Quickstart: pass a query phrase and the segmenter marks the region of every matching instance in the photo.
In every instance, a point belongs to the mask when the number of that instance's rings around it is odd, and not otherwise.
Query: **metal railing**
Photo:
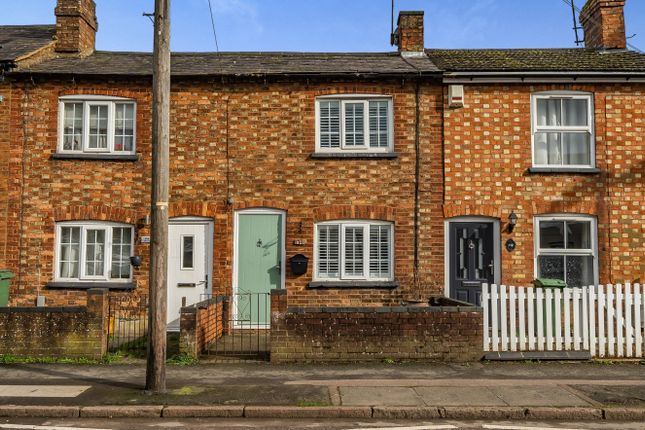
[[[109,302],[107,331],[108,346],[108,352],[125,351],[145,355],[147,347],[148,303],[148,296],[143,296],[133,297],[128,295],[126,296],[109,296]]]
[[[240,293],[224,297],[215,305],[208,306],[203,312],[200,323],[203,333],[208,333],[211,340],[207,345],[203,354],[218,361],[253,360],[268,360],[270,349],[270,293]]]

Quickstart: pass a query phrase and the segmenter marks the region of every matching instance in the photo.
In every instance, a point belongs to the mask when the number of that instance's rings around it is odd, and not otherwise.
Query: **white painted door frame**
[[[444,220],[444,295],[450,298],[450,260],[451,256],[450,251],[450,223],[485,222],[493,223],[494,227],[493,231],[494,241],[493,247],[495,259],[494,267],[495,273],[494,277],[495,283],[499,284],[501,280],[501,237],[500,222],[499,218],[480,216],[460,216]]]

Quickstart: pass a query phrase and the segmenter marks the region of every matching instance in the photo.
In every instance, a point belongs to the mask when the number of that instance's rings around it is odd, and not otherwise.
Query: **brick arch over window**
[[[142,94],[141,92],[135,91],[125,90],[121,88],[111,89],[104,88],[100,89],[96,88],[78,87],[74,86],[74,87],[64,89],[58,93],[58,97],[75,96],[98,96],[113,97],[126,98],[134,100],[140,99]]]
[[[117,222],[127,224],[134,224],[142,215],[135,210],[118,207],[113,207],[105,205],[70,205],[55,207],[52,212],[52,217],[55,222],[88,220],[97,221],[106,221]]]
[[[545,202],[533,202],[533,211],[534,215],[568,213],[574,214],[589,215],[596,216],[600,222],[604,222],[606,215],[606,210],[602,207],[602,203],[594,201],[549,201]]]
[[[492,205],[488,204],[484,205],[480,205],[446,204],[443,209],[444,209],[444,218],[451,218],[465,216],[483,216],[501,219],[502,216],[503,208],[497,205]]]
[[[378,220],[395,222],[396,218],[395,214],[396,209],[393,207],[378,205],[330,205],[316,208],[313,210],[314,218],[314,222],[319,222],[344,219],[355,219]]]

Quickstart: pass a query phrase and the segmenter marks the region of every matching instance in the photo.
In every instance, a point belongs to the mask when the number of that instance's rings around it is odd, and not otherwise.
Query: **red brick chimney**
[[[398,47],[398,51],[403,54],[414,55],[420,55],[424,53],[424,11],[401,11],[398,16],[397,27],[395,31],[395,43]]]
[[[624,15],[624,10],[625,0],[588,0],[580,14],[580,21],[584,29],[584,39],[586,48],[607,49],[626,49],[626,39]]]
[[[56,37],[57,39],[55,51],[62,53],[71,53],[83,55],[88,55],[94,52],[95,48],[95,38],[98,27],[96,16],[96,6],[94,0],[57,0],[57,5],[55,9],[56,21]]]

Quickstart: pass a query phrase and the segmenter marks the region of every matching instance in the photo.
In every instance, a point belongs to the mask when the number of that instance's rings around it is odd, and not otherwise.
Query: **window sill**
[[[79,282],[63,281],[58,281],[54,282],[50,282],[46,285],[48,289],[83,289],[102,288],[112,290],[133,290],[137,287],[134,282],[99,282],[83,281]]]
[[[395,289],[399,287],[399,281],[312,281],[307,286],[308,289],[361,289],[365,288],[374,289]]]
[[[134,162],[139,160],[139,154],[104,154],[100,153],[92,154],[87,153],[79,154],[55,153],[51,155],[51,159],[58,160],[94,160],[111,161]]]
[[[527,169],[528,173],[541,174],[598,174],[602,171],[598,168],[583,167],[579,168],[572,168],[542,167],[532,167]]]
[[[310,158],[315,159],[384,159],[395,159],[399,157],[399,154],[395,152],[315,152],[310,155]]]

